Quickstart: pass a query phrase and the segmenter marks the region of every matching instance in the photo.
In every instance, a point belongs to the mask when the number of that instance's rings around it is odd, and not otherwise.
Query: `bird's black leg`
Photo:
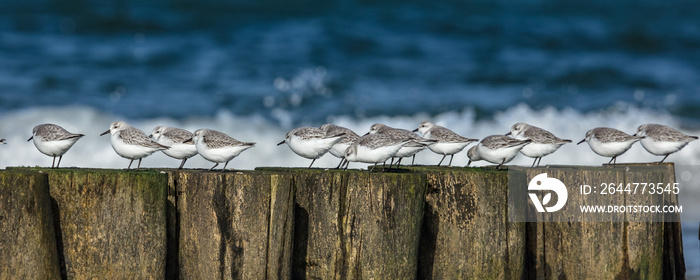
[[[207,171],[212,171],[213,169],[219,165],[219,164],[217,161],[214,166]]]
[[[185,163],[187,160],[187,158],[185,158],[181,163],[181,164],[178,169],[180,170],[184,168],[183,167]]]
[[[345,158],[341,158],[341,160],[339,164],[335,169],[340,169],[343,164],[345,160]]]
[[[447,156],[446,153],[438,164],[437,166],[440,166],[443,161],[446,157]]]
[[[227,161],[221,171],[223,173],[225,171],[226,167],[229,162],[230,161]]]

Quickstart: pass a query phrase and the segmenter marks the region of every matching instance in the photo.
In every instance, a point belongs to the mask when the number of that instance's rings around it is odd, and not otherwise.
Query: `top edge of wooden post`
[[[665,163],[637,163],[590,165],[549,165],[536,167],[522,166],[504,166],[502,170],[497,170],[495,166],[470,167],[452,166],[454,167],[440,166],[421,165],[401,167],[398,169],[384,169],[384,172],[376,171],[371,172],[361,169],[346,169],[348,170],[329,168],[282,167],[258,167],[253,170],[227,170],[223,172],[219,170],[208,171],[207,169],[185,169],[163,168],[143,168],[138,171],[134,170],[99,168],[90,168],[72,167],[53,169],[46,167],[26,167],[24,166],[8,167],[4,170],[0,169],[0,172],[4,171],[21,172],[36,172],[43,173],[54,172],[58,173],[65,172],[125,173],[140,174],[165,173],[179,172],[180,173],[193,173],[197,172],[206,173],[233,174],[276,173],[303,173],[308,174],[333,172],[334,173],[361,173],[384,174],[421,173],[450,172],[480,172],[497,173],[501,172],[506,173],[510,170],[544,170],[552,168],[565,169],[580,169],[607,170],[611,168],[626,168],[630,167],[637,168],[643,167],[656,168],[663,167],[661,168],[676,167],[672,161]],[[381,167],[376,167],[381,170]]]

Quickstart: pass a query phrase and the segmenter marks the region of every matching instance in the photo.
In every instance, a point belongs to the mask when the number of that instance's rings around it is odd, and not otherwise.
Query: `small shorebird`
[[[606,157],[612,157],[608,164],[612,163],[616,164],[616,158],[620,155],[629,150],[631,146],[642,138],[641,136],[636,136],[627,134],[617,129],[605,127],[598,127],[588,131],[584,139],[577,143],[577,145],[586,142],[588,143],[590,148],[597,154]]]
[[[192,140],[195,144],[198,153],[204,158],[216,164],[208,171],[211,171],[221,163],[225,162],[222,172],[226,169],[226,167],[230,160],[237,156],[244,151],[254,146],[256,143],[242,142],[237,140],[219,131],[208,129],[200,129],[195,131]]]
[[[27,142],[33,140],[35,147],[43,154],[53,157],[52,166],[51,168],[54,168],[56,157],[59,157],[58,164],[56,164],[55,168],[59,167],[62,157],[78,140],[84,136],[83,134],[75,134],[69,132],[60,126],[53,124],[41,124],[34,127],[32,132],[33,136],[28,139]],[[4,143],[4,138],[0,143]]]
[[[377,163],[384,162],[396,154],[404,145],[410,141],[409,139],[401,138],[397,138],[384,134],[367,134],[361,137],[346,150],[345,155],[346,160],[350,162],[355,162],[374,163],[372,170],[376,167]]]
[[[645,124],[638,127],[638,131],[634,136],[644,137],[640,142],[645,149],[651,154],[665,157],[658,163],[662,163],[669,155],[678,151],[684,147],[690,142],[698,139],[698,136],[691,136],[684,134],[679,131],[667,126],[658,124]]]
[[[153,129],[152,134],[148,136],[153,139],[158,143],[164,146],[168,146],[171,148],[161,151],[165,154],[173,158],[182,160],[178,169],[182,169],[187,159],[192,157],[198,153],[194,143],[191,139],[193,138],[193,133],[183,129],[165,126],[158,126]]]
[[[444,155],[438,165],[439,166],[448,154],[451,156],[449,164],[450,167],[454,155],[462,150],[471,143],[478,141],[478,139],[473,139],[464,137],[444,127],[440,126],[428,121],[423,121],[417,129],[413,130],[413,132],[420,131],[424,138],[428,139],[437,140],[437,143],[430,144],[428,148],[435,153]]]
[[[323,131],[328,135],[337,135],[345,132],[343,139],[332,146],[332,148],[328,151],[334,156],[341,158],[341,162],[339,164],[336,168],[337,169],[341,168],[347,162],[345,159],[345,152],[350,145],[361,137],[351,130],[347,128],[330,124],[324,124],[319,128]]]
[[[532,167],[538,166],[544,156],[548,155],[554,152],[566,143],[571,143],[571,140],[558,138],[550,132],[541,128],[523,123],[516,123],[511,128],[511,132],[507,133],[506,136],[511,135],[516,139],[521,140],[532,140],[532,142],[522,148],[520,151],[525,156],[536,159],[535,160],[532,165]]]
[[[392,158],[389,168],[394,164],[394,158],[398,158],[397,165],[397,169],[400,165],[401,160],[405,157],[413,157],[412,164],[413,166],[415,159],[415,155],[419,152],[425,149],[429,145],[437,142],[437,140],[427,139],[423,138],[408,130],[395,128],[380,123],[376,123],[371,126],[369,133],[370,134],[380,133],[389,135],[396,138],[403,139],[409,139],[410,141],[403,146]]]
[[[127,170],[129,169],[135,159],[139,160],[136,171],[139,171],[142,158],[150,155],[157,151],[168,149],[170,147],[159,144],[148,137],[144,132],[121,121],[116,121],[111,124],[109,129],[101,134],[100,136],[111,133],[111,144],[115,152],[122,157],[131,160]]]
[[[500,170],[503,165],[511,161],[523,147],[529,144],[533,140],[520,140],[502,135],[492,135],[482,139],[479,143],[468,150],[469,161],[467,165],[468,167],[473,161],[484,160],[498,165],[497,169]]]
[[[309,169],[316,160],[325,154],[336,144],[342,140],[346,133],[328,134],[319,128],[311,127],[301,127],[292,130],[287,133],[285,138],[286,139],[277,144],[278,146],[287,143],[291,150],[298,155],[313,160],[309,166]]]

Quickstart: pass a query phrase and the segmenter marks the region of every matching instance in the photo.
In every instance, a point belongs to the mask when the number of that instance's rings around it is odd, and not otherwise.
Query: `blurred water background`
[[[232,161],[229,168],[250,169],[259,166],[307,166],[310,161],[294,155],[286,146],[274,147],[292,127],[337,123],[364,134],[375,121],[410,130],[428,119],[473,139],[507,132],[513,123],[522,121],[545,128],[564,138],[580,141],[589,128],[608,125],[633,134],[639,124],[651,122],[668,124],[694,136],[700,133],[700,1],[619,0],[564,1],[408,0],[308,0],[292,1],[270,0],[147,0],[40,0],[0,1],[0,138],[8,138],[9,145],[0,147],[0,166],[34,165],[47,166],[52,161],[26,142],[34,125],[47,122],[58,124],[73,132],[86,134],[63,159],[62,166],[124,168],[129,162],[113,153],[107,136],[98,137],[115,120],[124,120],[148,133],[157,125],[171,125],[188,129],[215,128],[243,141],[258,142],[257,146]],[[544,164],[598,165],[609,160],[593,154],[587,146],[570,144],[542,160]],[[686,224],[684,234],[689,279],[700,277],[700,263],[697,224]],[[700,165],[700,141],[667,159],[683,165]],[[617,162],[644,162],[661,160],[636,145]],[[180,162],[159,153],[144,160],[143,167],[176,167]],[[436,164],[440,157],[427,151],[418,155],[417,164]],[[328,154],[314,164],[319,167],[334,167],[339,161]],[[187,162],[187,168],[209,168],[211,164],[198,157]],[[454,165],[466,165],[466,152],[456,155]],[[532,160],[519,156],[511,163],[528,166]],[[689,187],[700,188],[697,183],[688,183]]]

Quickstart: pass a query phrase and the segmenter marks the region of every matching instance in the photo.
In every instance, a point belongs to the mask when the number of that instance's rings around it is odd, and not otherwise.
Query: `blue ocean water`
[[[632,134],[640,123],[655,122],[671,125],[689,134],[700,134],[700,1],[621,0],[617,1],[530,0],[514,1],[462,0],[308,0],[294,1],[268,0],[197,1],[189,0],[106,1],[90,0],[0,1],[0,138],[7,138],[9,144],[0,148],[0,167],[20,165],[46,165],[51,161],[26,142],[34,125],[48,121],[87,135],[63,158],[62,166],[124,167],[129,163],[112,152],[107,137],[97,137],[115,120],[124,120],[148,132],[156,125],[168,124],[192,130],[204,127],[219,129],[241,140],[258,142],[257,147],[234,159],[228,167],[249,169],[258,166],[305,166],[309,163],[283,147],[274,147],[292,127],[333,122],[364,133],[374,121],[414,129],[422,120],[432,120],[473,139],[507,132],[514,122],[525,121],[548,129],[560,136],[578,141],[593,126],[612,126]],[[567,145],[544,160],[543,164],[600,164],[608,160],[595,155],[585,146]],[[696,224],[685,228],[689,277],[699,277],[700,270]],[[700,164],[700,143],[693,143],[668,159],[686,165]],[[619,159],[632,162],[658,160],[637,145]],[[174,167],[178,163],[158,153],[144,160],[144,166]],[[417,163],[434,165],[441,157],[424,152],[418,155]],[[315,163],[320,167],[334,167],[338,160],[327,155]],[[187,164],[194,168],[210,167],[210,163],[196,157]],[[466,154],[456,155],[454,165],[466,165]],[[519,157],[512,164],[530,165],[530,159]]]
[[[129,1],[40,0],[34,1],[2,1],[0,12],[0,113],[40,106],[85,106],[120,116],[137,119],[164,117],[180,119],[196,116],[213,117],[218,111],[228,111],[238,116],[259,116],[279,122],[276,111],[285,110],[284,118],[294,124],[326,122],[329,116],[372,117],[473,110],[480,119],[522,103],[534,108],[571,108],[584,112],[607,110],[619,103],[664,111],[697,124],[700,119],[700,24],[700,3],[696,1],[387,1],[311,0],[296,2],[275,1]]]

